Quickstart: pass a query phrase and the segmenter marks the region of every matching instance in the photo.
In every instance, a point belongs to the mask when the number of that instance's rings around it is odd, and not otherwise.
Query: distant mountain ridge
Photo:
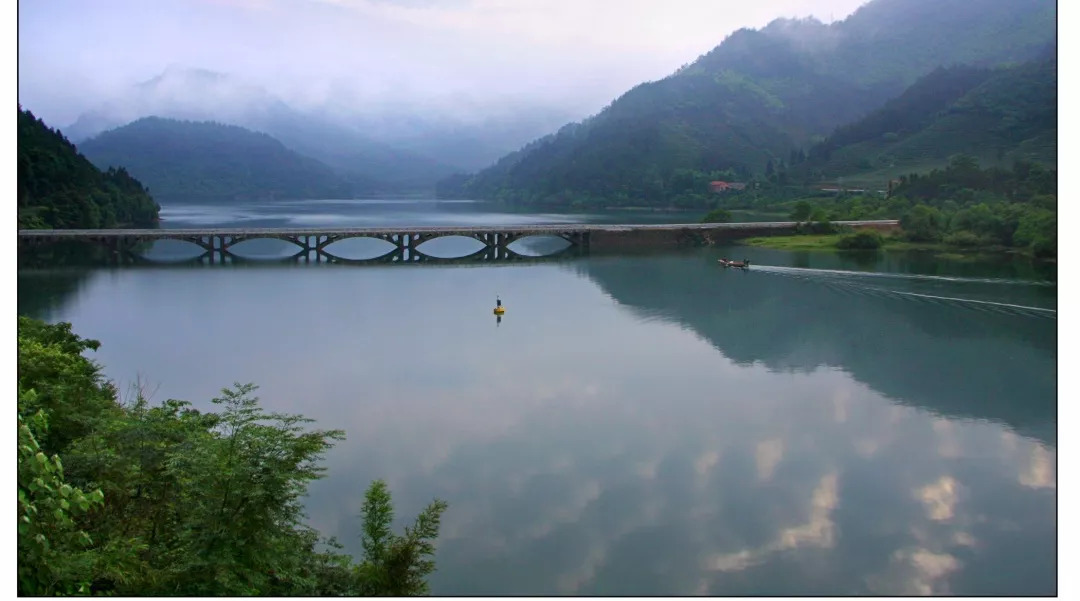
[[[435,182],[452,173],[485,167],[510,150],[565,120],[567,114],[554,110],[524,112],[520,109],[499,117],[489,116],[472,123],[457,122],[454,118],[419,109],[406,116],[402,112],[409,107],[397,106],[390,115],[385,107],[369,114],[360,111],[352,115],[330,115],[311,110],[298,110],[260,86],[249,84],[223,73],[173,65],[156,77],[138,84],[122,96],[84,113],[64,131],[76,143],[148,116],[191,121],[211,121],[235,125],[273,136],[294,151],[320,160],[346,178],[373,182],[379,191],[433,190]]]
[[[324,163],[286,148],[281,142],[266,134],[254,132],[238,126],[202,121],[182,121],[157,117],[148,117],[103,133],[80,144],[79,149],[95,164],[103,168],[121,164],[147,184],[157,197],[164,201],[186,200],[222,202],[248,200],[351,197],[375,186],[372,182],[345,179]]]
[[[786,157],[793,148],[808,148],[841,125],[854,122],[903,92],[909,85],[940,66],[968,64],[986,67],[1038,58],[1056,43],[1056,8],[1053,0],[873,0],[844,20],[827,26],[813,19],[778,19],[761,30],[740,29],[717,47],[663,80],[637,85],[598,114],[531,143],[471,177],[444,180],[440,195],[488,198],[517,203],[594,204],[665,204],[680,170],[712,171],[729,170],[743,177],[762,173],[770,162]]]

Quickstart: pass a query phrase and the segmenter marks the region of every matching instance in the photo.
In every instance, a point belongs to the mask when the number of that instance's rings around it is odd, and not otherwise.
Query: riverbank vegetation
[[[1044,258],[1055,257],[1057,250],[1057,173],[1038,164],[1018,161],[1009,169],[997,167],[981,169],[975,159],[966,155],[953,156],[947,167],[924,174],[909,174],[898,179],[885,194],[835,192],[828,196],[799,197],[790,191],[771,188],[731,197],[724,206],[731,208],[755,208],[761,210],[786,210],[792,220],[819,224],[816,228],[807,228],[807,234],[828,234],[821,228],[834,220],[899,219],[902,230],[900,237],[882,238],[880,246],[897,248],[903,242],[942,248],[980,250],[1015,250]],[[850,239],[835,236],[802,242],[802,248],[857,244],[862,248],[873,246],[869,238],[856,242]],[[793,240],[755,239],[747,243],[778,248],[792,248],[800,243]]]
[[[160,208],[145,187],[122,167],[99,170],[88,160],[57,130],[52,130],[30,112],[19,106],[18,122],[17,214],[19,229],[66,228],[106,228],[128,226],[151,226],[157,223]]]
[[[20,595],[94,594],[129,596],[239,596],[410,595],[426,593],[444,501],[433,501],[400,536],[391,532],[393,509],[388,487],[379,480],[369,487],[362,507],[364,557],[359,563],[340,551],[341,546],[303,523],[302,500],[309,482],[323,476],[320,459],[345,433],[308,428],[311,421],[300,416],[266,412],[259,405],[253,384],[235,385],[213,401],[217,412],[200,412],[184,401],[168,400],[153,406],[141,393],[123,403],[115,386],[103,377],[100,366],[82,355],[99,347],[99,342],[78,337],[66,323],[50,324],[20,316],[18,322],[18,591]]]

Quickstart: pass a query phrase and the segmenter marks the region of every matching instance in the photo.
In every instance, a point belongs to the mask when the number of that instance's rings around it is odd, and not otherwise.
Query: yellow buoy
[[[494,314],[499,315],[501,315],[505,313],[505,308],[501,306],[497,306],[494,310]]]

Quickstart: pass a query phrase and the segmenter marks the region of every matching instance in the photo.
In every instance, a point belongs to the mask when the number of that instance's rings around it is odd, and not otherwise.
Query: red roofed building
[[[721,193],[730,190],[744,190],[747,183],[719,181],[713,181],[709,183],[710,191],[716,193]]]

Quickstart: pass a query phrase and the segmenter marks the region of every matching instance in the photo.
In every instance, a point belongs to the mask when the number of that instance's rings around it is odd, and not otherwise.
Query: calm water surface
[[[1056,590],[1056,291],[1053,269],[1002,259],[950,263],[913,253],[854,256],[713,247],[683,252],[588,257],[542,264],[461,266],[238,265],[20,269],[19,312],[73,323],[75,332],[104,342],[95,356],[122,388],[140,377],[158,387],[154,399],[182,398],[206,409],[219,389],[236,381],[255,381],[267,408],[304,414],[349,436],[327,456],[328,477],[311,486],[310,523],[360,554],[358,519],[364,489],[374,477],[388,480],[401,518],[409,518],[434,496],[448,500],[431,589],[434,594],[724,595],[967,594],[1054,594]],[[168,226],[509,223],[630,220],[624,216],[500,214],[475,206],[452,209],[405,203],[374,208],[329,201],[321,205],[288,204],[229,209],[165,208]],[[746,273],[716,266],[718,256],[748,257],[756,266]],[[254,254],[292,254],[286,247],[252,242]],[[497,293],[508,308],[500,322],[490,312]],[[448,253],[471,244],[461,239],[442,241]],[[180,251],[166,247],[151,251],[165,257]],[[694,220],[648,215],[641,220]]]

